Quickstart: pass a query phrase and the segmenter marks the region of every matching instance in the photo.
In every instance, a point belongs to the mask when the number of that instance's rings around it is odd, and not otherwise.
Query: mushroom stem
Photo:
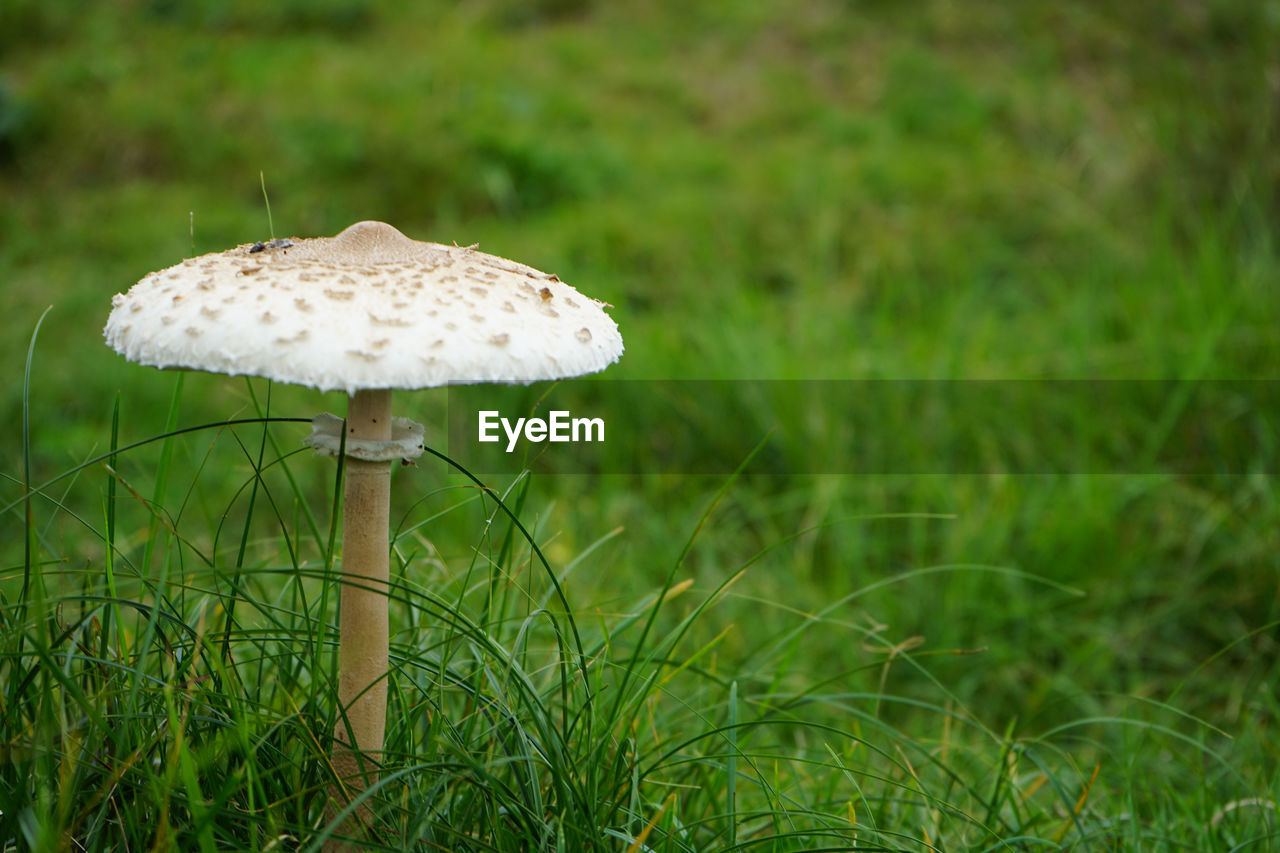
[[[340,705],[346,717],[336,722],[333,768],[352,797],[377,780],[376,764],[381,756],[385,726],[389,636],[388,613],[390,461],[370,462],[347,457],[345,463],[342,573],[338,672]],[[367,390],[349,395],[346,440],[390,441],[392,428],[391,390]],[[356,815],[367,820],[369,809],[360,809]],[[348,823],[342,833],[350,835],[356,827]],[[347,797],[339,795],[337,807],[345,806]]]

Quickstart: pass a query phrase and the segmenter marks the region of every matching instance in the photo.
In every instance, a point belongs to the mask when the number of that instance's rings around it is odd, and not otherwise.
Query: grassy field
[[[498,504],[439,459],[393,477],[392,689],[383,781],[372,793],[378,850],[1265,850],[1279,847],[1280,515],[1276,405],[1266,403],[1280,356],[1279,4],[1244,0],[1193,3],[709,2],[546,0],[403,4],[357,0],[0,3],[0,273],[8,319],[0,343],[0,510],[0,850],[317,850],[336,827],[324,813],[333,712],[334,570],[341,557],[333,466],[301,449],[302,419],[343,408],[341,396],[240,378],[159,372],[124,362],[101,342],[112,295],[181,258],[271,236],[327,236],[360,219],[384,219],[414,238],[470,244],[547,270],[612,305],[628,350],[593,391],[640,412],[661,383],[697,378],[717,390],[661,431],[699,433],[693,449],[730,460],[693,475],[669,459],[587,472],[493,475]],[[1023,404],[989,412],[961,455],[934,455],[922,437],[949,431],[900,389],[917,380],[1021,382]],[[1228,447],[1169,426],[1193,388],[1208,394],[1202,416],[1242,426]],[[446,393],[399,393],[397,413],[428,423],[429,445],[445,450]],[[1109,451],[1097,467],[1041,463],[1076,458],[1080,436]],[[1088,393],[1087,380],[1130,380],[1126,393]],[[901,469],[875,469],[872,447],[895,450]],[[827,380],[816,403],[800,380]]]

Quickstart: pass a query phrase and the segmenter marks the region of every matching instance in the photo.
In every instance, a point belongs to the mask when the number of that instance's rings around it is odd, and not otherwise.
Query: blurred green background
[[[65,343],[43,357],[68,368],[90,352],[111,293],[190,253],[189,214],[194,212],[196,252],[213,251],[268,235],[258,172],[265,174],[278,235],[330,235],[358,218],[386,219],[416,238],[472,243],[552,271],[610,303],[633,345],[617,372],[625,377],[1166,377],[1197,373],[1267,375],[1274,356],[1275,300],[1267,298],[1276,202],[1276,4],[1264,2],[1125,3],[787,2],[603,3],[589,0],[392,4],[364,0],[74,3],[6,0],[0,22],[0,151],[3,155],[3,273],[12,321],[4,356],[16,357],[39,310],[56,302],[48,329]],[[100,369],[109,388],[133,373],[104,356]]]
[[[469,244],[546,269],[612,306],[628,349],[608,379],[1273,379],[1280,360],[1280,265],[1275,238],[1280,205],[1280,3],[1264,0],[1088,2],[535,0],[405,4],[372,0],[122,0],[110,3],[0,1],[0,277],[7,313],[0,351],[9,379],[0,391],[3,470],[20,481],[23,365],[35,320],[51,304],[34,356],[30,405],[36,481],[103,449],[119,390],[124,441],[161,432],[175,379],[117,358],[100,338],[113,293],[184,257],[270,236],[259,175],[266,179],[275,236],[331,235],[358,219],[384,219],[414,238]],[[885,657],[849,625],[905,648],[983,653],[931,659],[928,672],[895,669],[886,689],[925,696],[938,685],[993,727],[1037,732],[1090,715],[1142,714],[1145,700],[1168,702],[1219,727],[1225,750],[1266,785],[1278,751],[1274,730],[1280,540],[1274,441],[1260,435],[1254,465],[1233,475],[786,477],[786,457],[737,485],[685,568],[701,589],[711,589],[760,549],[778,545],[713,613],[708,636],[742,622],[763,633],[890,577],[899,580],[841,607],[821,640],[807,634],[788,676],[804,680]],[[535,481],[538,512],[557,533],[549,553],[565,561],[616,525],[625,531],[594,553],[569,590],[575,603],[615,602],[663,577],[718,481],[707,477],[547,477]],[[182,423],[221,420],[251,409],[244,380],[191,375],[183,392]],[[1103,781],[1118,790],[1151,784],[1161,751],[1140,746]],[[301,389],[272,388],[272,413],[306,417],[342,403]],[[1143,429],[1121,405],[1078,413],[1097,428]],[[400,394],[399,413],[438,423],[442,397]],[[772,415],[735,410],[733,428],[764,438]],[[885,435],[913,430],[917,412],[880,412]],[[736,632],[716,654],[746,655],[752,639]],[[93,562],[95,546],[70,539],[66,559]],[[1016,412],[1007,420],[1008,441],[1036,428]],[[315,474],[318,507],[331,484],[329,471]],[[200,486],[217,491],[221,469],[209,465]],[[401,502],[425,487],[400,476]]]

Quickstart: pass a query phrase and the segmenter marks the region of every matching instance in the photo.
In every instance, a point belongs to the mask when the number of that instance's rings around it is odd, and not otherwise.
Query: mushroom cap
[[[161,368],[181,368],[260,377],[327,390],[410,389],[471,382],[528,382],[579,375],[603,369],[621,357],[623,343],[616,324],[603,310],[604,303],[584,296],[552,275],[475,249],[413,240],[386,223],[367,221],[350,226],[335,237],[271,241],[200,256],[146,276],[126,293],[116,295],[104,332],[108,345],[130,360]]]

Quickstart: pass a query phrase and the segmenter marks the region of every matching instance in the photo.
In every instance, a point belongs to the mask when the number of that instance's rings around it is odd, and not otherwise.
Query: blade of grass
[[[109,473],[106,479],[105,517],[106,547],[104,555],[104,573],[108,596],[113,600],[118,598],[115,570],[117,532],[116,525],[117,478]],[[113,604],[103,610],[103,622],[100,637],[99,657],[104,660],[108,659],[108,646],[113,628],[124,628],[118,606]],[[109,472],[114,471],[116,464],[115,451],[119,444],[119,427],[121,396],[117,393],[113,407],[109,447],[111,452],[106,462]],[[122,656],[127,654],[127,649],[122,646],[118,649]],[[126,635],[121,631],[121,640]]]
[[[172,460],[176,424],[180,406],[185,373],[179,372],[176,378],[166,419],[159,459],[156,470],[156,478],[153,490],[152,505],[158,508],[163,507],[170,467]],[[144,573],[149,572],[160,525],[160,517],[158,513],[152,518],[140,567]]]
[[[275,234],[268,193],[265,183],[265,177],[264,172],[260,169],[260,183],[267,215],[268,219],[269,233],[271,240],[275,240]]]
[[[638,649],[643,649],[656,621],[660,603],[674,583],[676,576],[710,517],[736,481],[755,457],[762,451],[772,437],[771,431],[755,446],[739,464],[735,471],[723,482],[717,492],[700,517],[668,574],[645,621],[636,645]],[[628,689],[637,667],[627,667],[623,672],[611,707],[603,723],[607,728],[612,729],[618,720],[624,702],[629,702]],[[651,652],[645,662],[645,667],[652,666],[653,656]]]
[[[253,466],[253,475],[249,493],[245,519],[242,529],[236,559],[230,581],[230,595],[225,607],[225,614],[222,645],[223,664],[230,665],[230,651],[231,635],[235,624],[234,620],[236,604],[242,594],[241,583],[245,556],[251,531],[255,504],[261,480],[261,474],[269,430],[264,422],[256,462]],[[269,415],[271,384],[268,383],[264,418]],[[253,395],[252,382],[246,378],[251,398]]]
[[[731,682],[728,704],[728,720],[725,732],[728,748],[726,761],[727,791],[726,813],[728,822],[728,845],[731,849],[737,845],[737,774],[738,744],[737,740],[738,728],[738,684],[735,680]]]
[[[52,304],[40,315],[34,328],[29,342],[24,371],[22,405],[23,495],[21,499],[24,511],[23,576],[18,605],[15,612],[14,627],[19,631],[15,660],[21,663],[23,656],[28,597],[30,592],[33,564],[36,557],[34,550],[34,520],[32,503],[30,425],[30,377],[36,343],[41,326],[52,308]],[[11,680],[11,690],[17,690],[20,679]],[[17,694],[12,692],[9,703],[11,707],[16,702]]]

